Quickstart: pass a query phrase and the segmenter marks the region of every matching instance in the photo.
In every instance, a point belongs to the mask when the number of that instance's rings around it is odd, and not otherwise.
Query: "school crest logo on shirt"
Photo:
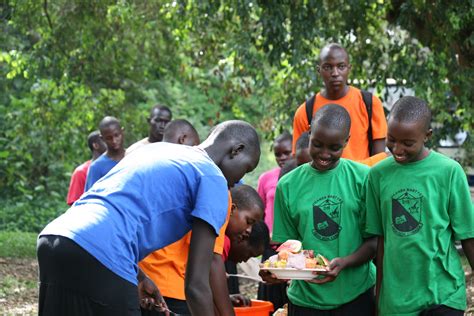
[[[332,195],[328,195],[321,198],[316,201],[313,205],[313,235],[319,239],[327,241],[328,240],[333,240],[337,238],[342,228],[340,226],[341,214],[342,206],[343,202],[341,198]]]
[[[417,233],[423,225],[421,222],[422,202],[423,197],[422,197],[421,193],[413,189],[401,189],[392,196],[392,227],[395,233],[401,236],[408,236]]]

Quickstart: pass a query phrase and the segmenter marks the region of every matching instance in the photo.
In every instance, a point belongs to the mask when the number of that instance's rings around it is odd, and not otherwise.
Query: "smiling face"
[[[248,208],[239,208],[234,204],[232,204],[232,213],[230,217],[228,225],[226,229],[226,234],[230,239],[232,243],[239,243],[247,239],[248,239],[252,229],[252,225],[263,217],[263,210],[255,204]]]
[[[428,155],[429,151],[425,146],[425,142],[432,136],[432,130],[426,128],[425,123],[421,121],[416,122],[401,122],[392,118],[388,120],[388,129],[386,145],[392,154],[396,162],[401,164],[405,164],[421,160]]]
[[[318,67],[318,71],[322,78],[325,86],[328,90],[332,91],[336,91],[343,90],[347,86],[347,82],[348,76],[350,72],[351,66],[349,63],[348,55],[344,49],[338,48],[324,48],[320,55],[320,63]]]
[[[338,129],[328,128],[321,126],[320,127],[316,126],[310,136],[310,141],[309,152],[312,159],[312,167],[320,171],[324,171],[332,169],[336,167],[349,138],[346,131]]]
[[[291,140],[285,139],[287,140],[276,141],[274,144],[274,152],[275,158],[279,167],[281,168],[292,156],[292,145]]]

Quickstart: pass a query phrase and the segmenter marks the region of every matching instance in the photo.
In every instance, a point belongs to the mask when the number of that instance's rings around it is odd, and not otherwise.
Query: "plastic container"
[[[234,307],[235,313],[236,316],[244,316],[248,315],[257,316],[269,316],[270,313],[274,311],[274,308],[272,303],[268,301],[255,300],[251,300],[251,306],[245,307]]]

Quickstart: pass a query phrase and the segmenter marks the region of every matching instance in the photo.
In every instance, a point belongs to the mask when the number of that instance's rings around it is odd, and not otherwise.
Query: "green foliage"
[[[66,211],[68,207],[65,201],[65,196],[58,195],[54,196],[43,191],[35,192],[31,195],[20,196],[7,199],[0,199],[0,232],[5,231],[17,231],[30,232],[38,234],[46,224]]]
[[[25,258],[36,258],[36,245],[37,233],[31,233],[15,231],[0,231],[0,257]]]
[[[332,40],[346,46],[351,56],[352,84],[382,92],[388,78],[394,79],[398,86],[413,88],[417,95],[430,101],[439,123],[439,138],[454,134],[460,129],[471,131],[473,125],[472,90],[472,26],[473,11],[465,1],[434,3],[423,1],[341,1],[207,1],[18,1],[8,0],[0,3],[0,176],[0,203],[9,207],[4,218],[23,211],[36,214],[30,218],[18,217],[19,224],[7,224],[35,231],[61,210],[72,170],[89,157],[85,138],[105,115],[116,115],[125,127],[126,145],[147,135],[146,117],[152,105],[160,103],[170,106],[175,118],[188,118],[204,138],[211,127],[220,121],[237,118],[253,123],[265,139],[270,140],[284,129],[290,129],[294,111],[308,96],[322,86],[315,70],[320,48]],[[31,218],[41,218],[42,223],[36,223]],[[472,157],[472,144],[467,153]]]

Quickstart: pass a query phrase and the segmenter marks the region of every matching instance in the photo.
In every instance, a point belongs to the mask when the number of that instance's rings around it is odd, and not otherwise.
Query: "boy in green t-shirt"
[[[454,242],[461,239],[464,251],[472,268],[474,264],[474,213],[466,177],[460,165],[453,160],[426,148],[425,144],[432,134],[430,127],[431,113],[427,105],[424,101],[414,97],[403,97],[395,103],[388,122],[387,146],[393,155],[372,168],[368,176],[366,233],[381,236],[376,260],[384,264],[378,266],[377,286],[381,281],[379,304],[379,315],[462,315],[466,305],[465,275]]]
[[[332,104],[322,107],[315,115],[311,127],[309,151],[312,161],[297,168],[280,179],[276,190],[274,210],[274,228],[272,240],[283,242],[290,238],[302,241],[303,249],[311,249],[330,259],[329,270],[313,281],[293,280],[288,290],[289,303],[289,315],[334,315],[369,316],[374,314],[375,310],[373,291],[375,280],[375,269],[370,259],[374,257],[376,249],[376,238],[366,239],[362,232],[365,225],[365,192],[366,178],[369,168],[356,162],[340,158],[349,138],[350,124],[350,116],[344,108],[338,105]],[[278,282],[271,274],[262,272],[261,277],[268,282]]]

